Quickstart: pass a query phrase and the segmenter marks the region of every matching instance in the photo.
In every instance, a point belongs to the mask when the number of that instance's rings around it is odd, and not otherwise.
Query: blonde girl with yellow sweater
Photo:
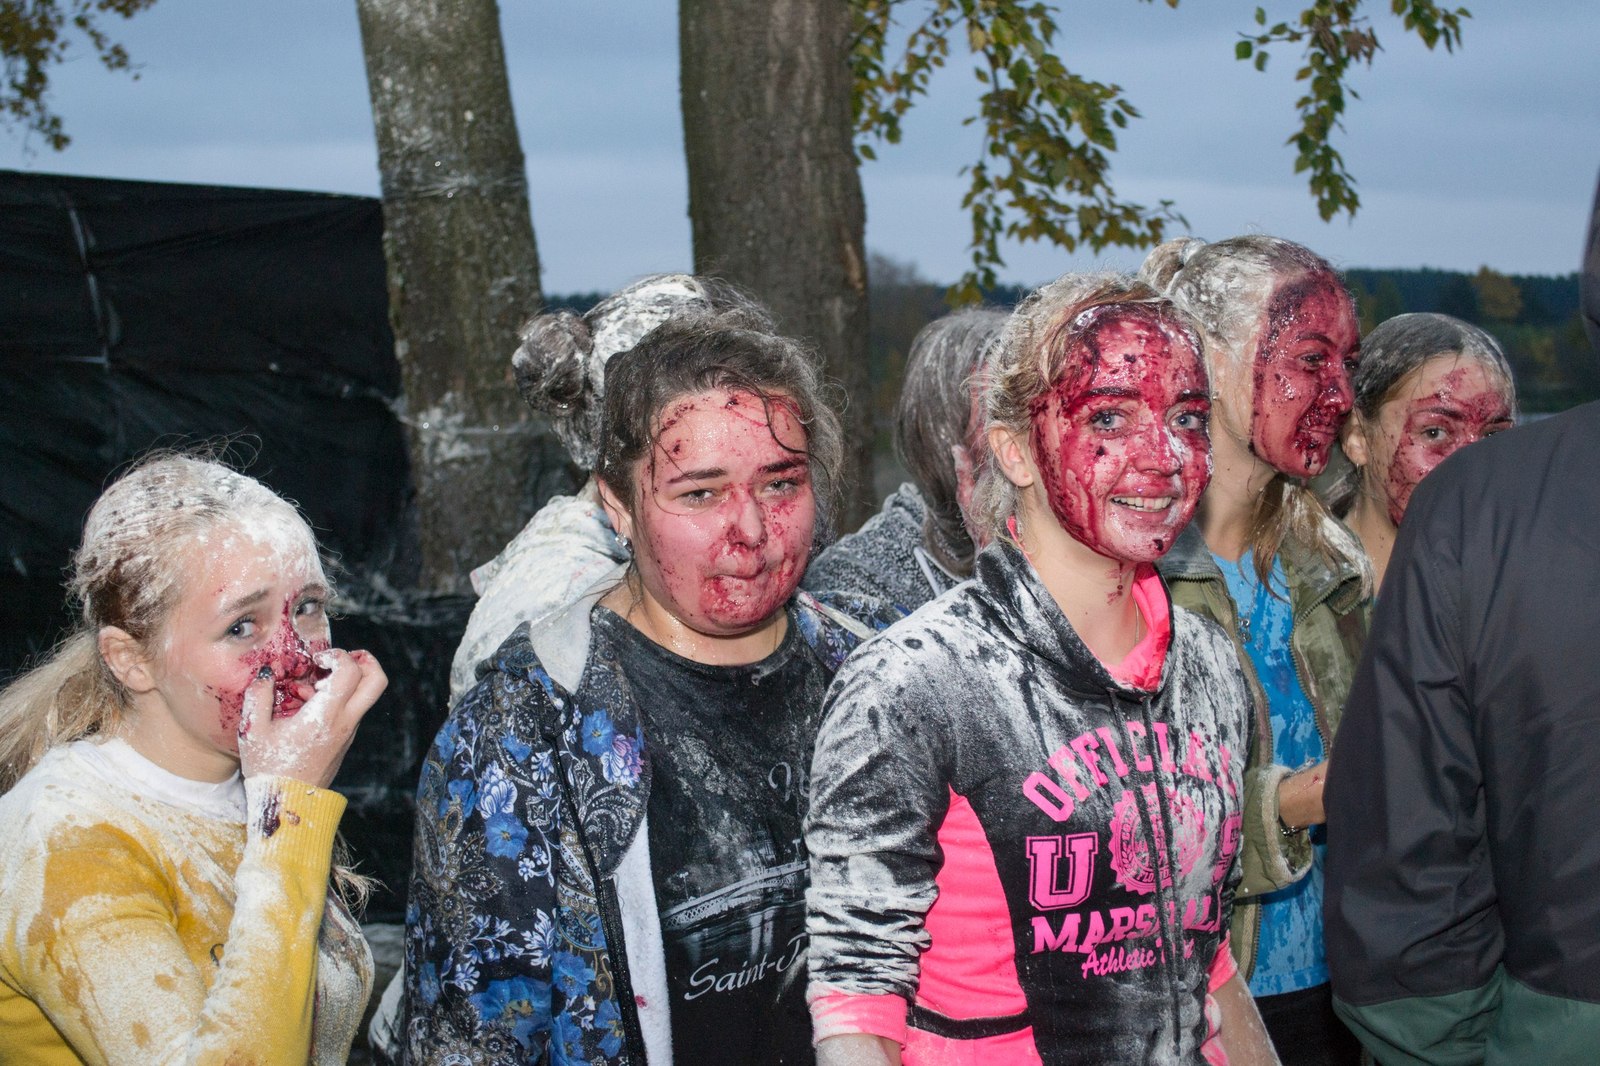
[[[346,800],[328,789],[361,718],[385,688],[386,676],[371,655],[332,648],[325,609],[329,591],[312,532],[294,507],[257,482],[205,458],[166,456],[145,461],[108,488],[91,509],[74,563],[73,590],[82,608],[81,626],[50,659],[0,694],[0,1064],[343,1064],[370,991],[372,956],[329,876],[353,880],[334,867],[335,835]]]

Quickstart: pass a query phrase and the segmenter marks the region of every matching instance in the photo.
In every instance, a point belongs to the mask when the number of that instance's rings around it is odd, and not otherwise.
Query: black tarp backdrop
[[[444,715],[449,662],[471,604],[461,597],[422,599],[404,592],[416,574],[414,516],[408,512],[408,459],[396,407],[400,378],[388,322],[380,203],[374,199],[322,194],[79,178],[0,170],[0,678],[9,677],[50,648],[68,624],[63,579],[88,508],[114,471],[151,448],[230,438],[229,458],[300,506],[339,565],[335,578],[347,600],[333,626],[338,645],[372,649],[392,679],[387,693],[367,716],[336,785],[352,802],[343,827],[362,869],[387,883],[367,912],[372,921],[398,918],[409,868],[412,796],[422,753]],[[570,491],[572,477],[547,436],[521,481],[529,512],[553,491]]]

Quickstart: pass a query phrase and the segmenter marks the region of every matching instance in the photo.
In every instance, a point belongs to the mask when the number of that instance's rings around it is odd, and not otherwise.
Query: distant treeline
[[[1363,333],[1390,317],[1407,312],[1431,311],[1453,315],[1483,327],[1501,342],[1514,368],[1522,410],[1529,412],[1557,411],[1600,397],[1600,358],[1589,349],[1578,312],[1579,275],[1551,276],[1506,275],[1485,267],[1472,274],[1434,269],[1348,269],[1343,277],[1357,301]],[[921,277],[914,266],[875,254],[871,259],[869,360],[881,451],[888,452],[890,426],[910,343],[924,324],[948,311],[945,286]],[[588,293],[547,297],[548,307],[584,312],[605,294]],[[985,292],[985,305],[1012,308],[1029,290],[1020,286],[1006,286]]]
[[[1557,411],[1600,397],[1600,358],[1589,348],[1579,314],[1579,275],[1531,276],[1502,274],[1486,266],[1471,274],[1431,269],[1401,270],[1351,269],[1345,272],[1346,282],[1357,298],[1363,332],[1399,313],[1433,310],[1478,324],[1501,342],[1515,370],[1521,408],[1527,412]]]

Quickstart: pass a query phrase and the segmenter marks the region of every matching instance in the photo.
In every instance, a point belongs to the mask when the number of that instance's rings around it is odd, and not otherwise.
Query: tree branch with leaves
[[[1046,240],[1070,252],[1083,245],[1098,251],[1110,245],[1143,246],[1161,241],[1169,224],[1182,221],[1168,200],[1151,207],[1118,198],[1110,180],[1110,154],[1116,150],[1116,132],[1139,114],[1118,86],[1086,78],[1068,69],[1054,46],[1059,29],[1049,5],[1008,0],[935,0],[907,36],[903,52],[895,63],[886,62],[896,9],[908,6],[907,0],[858,0],[853,59],[859,154],[865,159],[875,158],[874,141],[899,142],[902,117],[927,90],[932,76],[949,62],[952,36],[961,35],[974,59],[974,72],[982,87],[976,113],[964,121],[983,130],[979,158],[960,172],[969,179],[961,204],[971,220],[970,269],[950,290],[954,302],[976,302],[983,288],[995,285],[1001,239]]]
[[[70,56],[76,34],[85,39],[108,71],[130,70],[135,80],[138,75],[124,46],[113,41],[102,25],[112,15],[127,19],[152,6],[157,0],[0,0],[0,112],[28,132],[40,135],[53,150],[63,150],[70,142],[61,119],[49,106],[49,71]]]
[[[972,303],[995,284],[1002,240],[1045,240],[1069,252],[1083,246],[1098,252],[1110,246],[1146,247],[1164,240],[1173,224],[1188,226],[1170,199],[1148,206],[1118,197],[1109,171],[1119,132],[1140,114],[1118,85],[1092,80],[1069,69],[1056,45],[1059,29],[1051,5],[1010,0],[854,0],[855,27],[851,54],[858,155],[874,160],[878,143],[899,143],[903,117],[928,90],[933,76],[951,62],[952,41],[965,41],[981,91],[975,112],[964,124],[980,126],[983,136],[977,160],[960,170],[969,181],[961,203],[971,220],[970,268],[949,290],[952,303]],[[1264,9],[1256,9],[1257,34],[1242,34],[1234,54],[1263,70],[1273,48],[1302,44],[1305,62],[1296,75],[1306,90],[1296,102],[1300,125],[1287,141],[1297,149],[1296,172],[1309,172],[1308,183],[1323,219],[1359,208],[1354,179],[1330,141],[1349,98],[1358,98],[1348,81],[1352,67],[1369,66],[1381,47],[1360,0],[1316,0],[1295,19],[1268,27]],[[1429,0],[1391,0],[1391,9],[1430,49],[1441,43],[1451,52],[1459,43],[1467,10],[1442,8]],[[889,54],[900,34],[896,14],[918,11],[894,57]]]
[[[1342,155],[1332,144],[1333,133],[1344,129],[1341,119],[1348,99],[1360,99],[1348,82],[1352,67],[1370,66],[1381,46],[1369,18],[1361,14],[1362,0],[1318,0],[1291,22],[1279,22],[1254,34],[1242,32],[1235,52],[1237,59],[1250,61],[1262,72],[1275,45],[1303,44],[1303,63],[1296,73],[1296,81],[1304,84],[1306,90],[1295,102],[1300,124],[1286,142],[1296,148],[1295,173],[1308,173],[1308,183],[1322,219],[1327,222],[1342,211],[1354,216],[1360,205],[1353,175],[1346,169]],[[1448,53],[1461,43],[1461,22],[1471,16],[1465,8],[1444,9],[1428,0],[1391,0],[1391,11],[1431,50],[1442,43]],[[1268,16],[1265,8],[1255,10],[1256,25],[1266,27]]]

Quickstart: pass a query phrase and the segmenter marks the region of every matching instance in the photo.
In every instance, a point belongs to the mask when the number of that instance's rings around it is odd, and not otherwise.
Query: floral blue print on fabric
[[[405,1038],[409,1063],[507,1063],[537,1062],[546,1051],[555,1066],[607,1066],[628,1061],[619,985],[602,922],[603,881],[614,873],[641,823],[651,784],[646,741],[619,665],[599,655],[587,661],[577,694],[568,695],[544,670],[522,626],[492,656],[489,669],[453,709],[426,756],[419,780],[414,862],[406,920]],[[826,614],[817,600],[803,593],[791,602],[790,617],[831,674],[861,639]],[[831,608],[880,630],[899,616],[894,610],[857,600],[829,599]]]
[[[459,703],[428,754],[419,783],[418,863],[408,915],[407,957],[415,975],[408,990],[408,1042],[417,1061],[428,1061],[445,1048],[469,1044],[490,1053],[490,1061],[523,1061],[548,1046],[553,1063],[614,1062],[624,1045],[621,1015],[600,915],[594,877],[574,828],[574,812],[585,818],[586,834],[625,823],[644,774],[642,733],[632,721],[622,727],[603,705],[583,712],[552,683],[525,641],[511,640],[496,655],[494,672]],[[560,764],[573,784],[573,800],[565,802],[555,776]],[[615,840],[617,855],[628,841]]]
[[[1267,697],[1273,734],[1273,761],[1297,770],[1324,759],[1323,743],[1316,724],[1315,713],[1296,673],[1290,642],[1293,620],[1284,566],[1275,558],[1268,587],[1257,580],[1253,555],[1248,552],[1236,563],[1215,557],[1240,613],[1245,646]],[[1313,865],[1304,877],[1286,888],[1261,896],[1261,925],[1255,969],[1248,984],[1254,997],[1274,995],[1315,987],[1329,981],[1324,948],[1322,919],[1324,839],[1319,826],[1313,833]]]

